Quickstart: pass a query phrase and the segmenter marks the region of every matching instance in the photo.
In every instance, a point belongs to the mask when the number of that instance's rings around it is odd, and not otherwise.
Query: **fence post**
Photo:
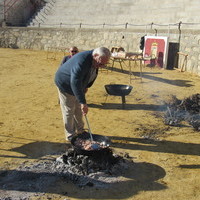
[[[6,0],[4,0],[3,8],[4,18],[5,23],[6,21]]]
[[[125,24],[125,29],[127,29],[128,23]]]
[[[180,21],[178,27],[179,31],[180,30],[182,22],[183,21]]]
[[[82,24],[81,22],[79,27],[81,28]]]
[[[153,28],[153,24],[154,24],[152,21],[151,26],[151,30]]]

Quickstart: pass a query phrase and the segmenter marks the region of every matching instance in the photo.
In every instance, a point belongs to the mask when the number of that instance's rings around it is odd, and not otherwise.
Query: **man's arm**
[[[87,68],[85,67],[83,67],[78,63],[74,65],[72,70],[71,71],[71,78],[70,82],[72,90],[77,99],[80,104],[86,104],[85,93],[83,86],[83,81],[85,76],[87,72]]]
[[[60,65],[60,66],[66,62],[69,58],[69,56],[65,56],[62,61]]]

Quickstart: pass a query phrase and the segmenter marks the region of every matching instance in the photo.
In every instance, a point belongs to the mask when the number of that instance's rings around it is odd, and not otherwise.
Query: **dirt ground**
[[[200,93],[200,77],[192,74],[175,70],[163,70],[156,68],[143,67],[142,82],[139,75],[139,67],[133,67],[134,76],[132,76],[131,84],[134,88],[126,98],[125,109],[122,109],[122,102],[121,97],[106,95],[104,85],[112,83],[121,84],[129,84],[130,79],[128,69],[125,65],[123,73],[119,66],[115,65],[113,71],[107,70],[101,71],[94,85],[88,90],[87,97],[89,108],[88,117],[92,132],[110,137],[112,141],[111,148],[118,152],[128,153],[133,159],[133,166],[121,175],[126,178],[123,182],[116,183],[105,189],[90,187],[79,188],[69,181],[62,179],[45,179],[47,186],[39,190],[38,187],[30,186],[28,181],[26,187],[16,187],[15,179],[10,178],[6,183],[2,181],[19,167],[43,160],[49,155],[54,155],[63,152],[69,143],[65,141],[60,108],[58,102],[57,92],[54,82],[54,75],[64,53],[57,53],[55,58],[55,53],[49,54],[43,51],[39,51],[15,49],[0,49],[0,71],[1,75],[0,84],[1,89],[0,98],[1,107],[0,124],[0,140],[1,144],[0,151],[0,199],[22,199],[23,194],[25,199],[61,199],[65,200],[86,199],[95,199],[160,200],[200,200],[200,133],[184,122],[178,127],[163,124],[164,104],[174,95],[181,100],[193,94]],[[34,171],[30,179],[33,183]],[[35,179],[41,179],[40,174]],[[19,179],[17,185],[21,184]]]

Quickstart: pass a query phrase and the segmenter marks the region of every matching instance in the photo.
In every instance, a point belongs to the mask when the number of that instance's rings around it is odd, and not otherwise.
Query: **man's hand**
[[[82,114],[85,115],[88,113],[88,108],[87,104],[81,104],[81,106]]]

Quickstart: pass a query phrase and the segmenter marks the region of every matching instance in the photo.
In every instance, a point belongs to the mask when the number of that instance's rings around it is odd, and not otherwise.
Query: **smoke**
[[[168,125],[174,126],[181,125],[179,124],[183,121],[189,122],[187,123],[192,126],[195,130],[200,131],[200,94],[197,93],[189,97],[182,100],[179,100],[176,96],[172,96],[172,97],[171,101],[167,104],[167,110],[165,111],[164,118],[164,123]]]

